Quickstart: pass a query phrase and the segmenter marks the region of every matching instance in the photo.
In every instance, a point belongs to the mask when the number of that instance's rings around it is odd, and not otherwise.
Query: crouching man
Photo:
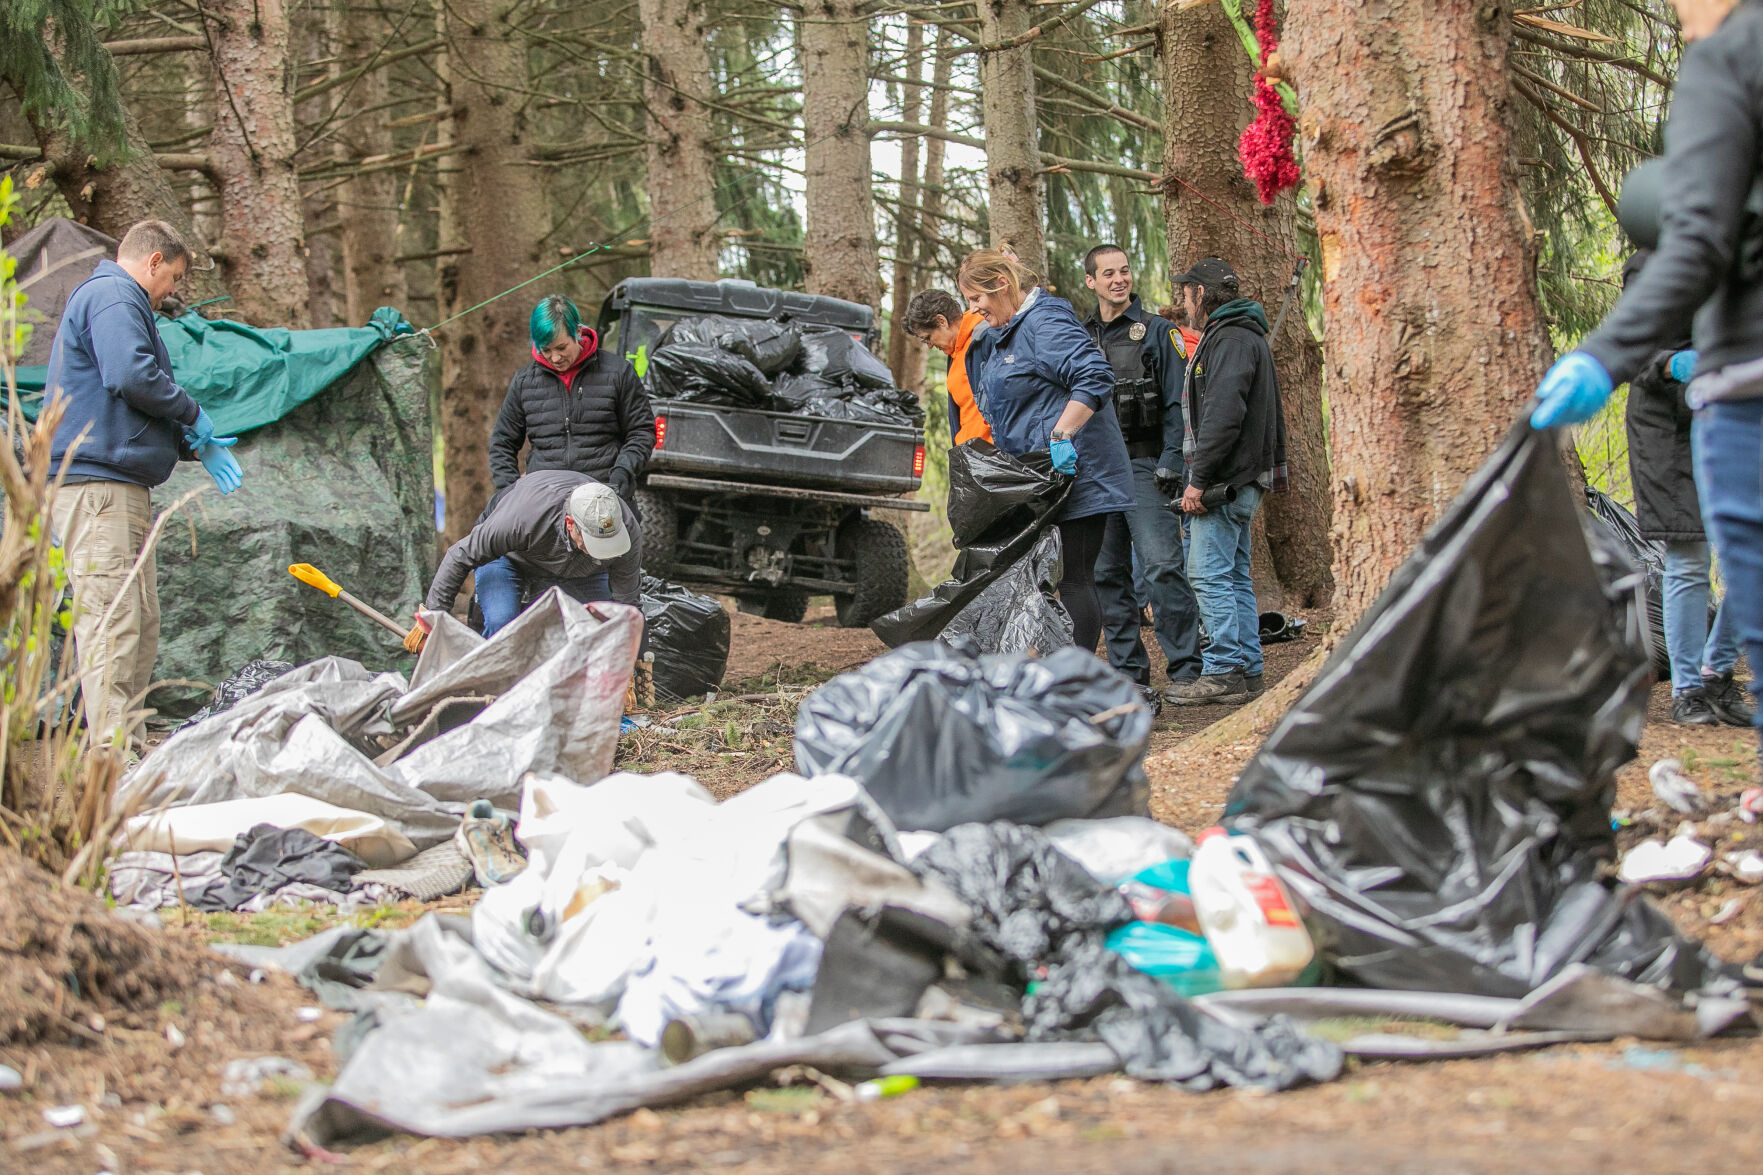
[[[641,537],[635,515],[610,487],[574,471],[552,470],[527,474],[496,494],[470,533],[446,552],[404,646],[413,653],[421,650],[432,627],[421,612],[450,612],[467,574],[478,570],[477,599],[484,618],[484,636],[491,636],[552,585],[583,604],[604,599],[639,607]],[[486,577],[481,570],[500,559],[509,573]]]

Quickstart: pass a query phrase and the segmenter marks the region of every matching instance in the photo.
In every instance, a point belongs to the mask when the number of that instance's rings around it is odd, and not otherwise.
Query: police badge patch
[[[1146,328],[1144,324],[1139,322],[1134,322],[1129,329],[1129,338],[1134,341],[1139,341],[1143,340],[1146,334]]]

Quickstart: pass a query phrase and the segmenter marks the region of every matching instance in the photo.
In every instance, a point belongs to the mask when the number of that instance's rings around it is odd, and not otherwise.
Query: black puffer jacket
[[[580,369],[567,389],[558,373],[536,361],[527,363],[512,379],[488,445],[493,484],[498,490],[514,483],[521,474],[518,458],[523,442],[531,441],[526,472],[569,469],[609,485],[628,498],[654,447],[654,414],[648,397],[632,367],[622,356],[599,349]]]

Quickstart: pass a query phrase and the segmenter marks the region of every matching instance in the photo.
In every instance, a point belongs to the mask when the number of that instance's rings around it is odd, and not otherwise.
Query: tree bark
[[[375,309],[386,304],[406,311],[408,291],[403,267],[394,260],[408,243],[398,212],[398,172],[380,171],[351,178],[338,189],[337,202],[346,325],[364,325]],[[366,62],[378,48],[386,30],[378,15],[351,5],[339,12],[339,56],[347,62]],[[339,156],[360,159],[390,154],[394,140],[381,115],[349,117],[337,136]],[[383,105],[391,95],[387,72],[377,68],[360,77],[351,92],[350,107],[371,111]]]
[[[924,175],[918,243],[918,273],[936,272],[941,241],[941,220],[944,201],[945,171],[945,142],[930,135],[924,142]],[[950,80],[952,76],[953,58],[949,30],[940,28],[935,43],[931,101],[929,105],[928,126],[938,130],[946,129],[949,119]]]
[[[647,114],[647,187],[651,218],[649,234],[651,271],[654,275],[708,281],[717,279],[720,240],[716,232],[714,129],[710,110],[700,100],[713,92],[704,0],[639,0],[643,46],[647,56],[644,97]]]
[[[1045,185],[1040,155],[1031,41],[1013,48],[988,50],[982,46],[1007,44],[1034,26],[1034,12],[1027,0],[978,0],[977,9],[981,34],[980,74],[987,163],[990,240],[994,247],[1011,247],[1022,262],[1044,278],[1047,273],[1045,241]]]
[[[897,385],[919,394],[923,391],[926,355],[924,345],[901,327],[916,281],[920,215],[915,211],[921,200],[919,182],[920,138],[908,135],[901,140],[899,206],[895,218],[895,256],[891,294],[892,305],[889,340],[889,365]],[[910,124],[918,121],[921,111],[923,86],[917,83],[922,76],[923,56],[923,25],[916,21],[908,21],[905,76],[911,80],[903,89],[902,118]]]
[[[1165,93],[1164,169],[1193,187],[1166,180],[1164,201],[1171,273],[1179,273],[1204,256],[1221,256],[1237,270],[1244,296],[1261,300],[1271,321],[1287,293],[1297,248],[1295,192],[1282,193],[1272,206],[1262,205],[1238,158],[1237,140],[1253,116],[1253,65],[1220,5],[1183,10],[1166,3],[1161,14],[1159,41]],[[1322,354],[1305,321],[1302,304],[1294,303],[1273,346],[1288,432],[1289,493],[1269,496],[1257,522],[1265,534],[1267,565],[1257,568],[1257,586],[1279,586],[1285,607],[1326,606],[1333,593],[1330,542],[1332,505],[1322,407]],[[1223,208],[1201,199],[1193,189],[1204,193]]]
[[[204,14],[213,50],[215,119],[208,143],[222,206],[224,272],[233,299],[229,311],[255,325],[306,328],[310,323],[301,199],[294,160],[296,145],[288,0],[213,0]]]
[[[805,143],[805,198],[804,255],[807,291],[879,307],[879,265],[874,216],[867,100],[868,79],[867,0],[810,0],[798,25],[803,76],[803,132]]]
[[[1352,627],[1437,516],[1512,426],[1552,351],[1536,293],[1534,251],[1510,148],[1513,98],[1508,73],[1511,4],[1505,0],[1387,0],[1371,6],[1344,0],[1290,0],[1286,62],[1300,94],[1302,149],[1316,201],[1323,265],[1334,477],[1335,623],[1341,633]]]
[[[442,381],[440,405],[446,502],[446,539],[450,542],[468,533],[488,499],[490,487],[487,449],[490,427],[512,370],[524,361],[529,350],[527,319],[534,301],[552,290],[542,284],[471,310],[543,269],[540,243],[548,234],[548,207],[540,170],[529,165],[533,142],[523,112],[523,92],[529,88],[525,38],[507,18],[511,10],[500,0],[449,0],[443,16],[448,43],[445,105],[458,110],[449,127],[455,144],[468,150],[467,160],[446,176],[443,246],[471,245],[471,254],[446,257],[439,268],[443,316],[471,312],[441,329]]]
[[[345,308],[341,280],[341,247],[336,219],[341,209],[321,188],[302,196],[302,217],[305,245],[304,265],[310,327],[325,328],[341,325]],[[341,15],[320,2],[302,9],[294,39],[301,47],[301,61],[332,61],[337,43],[335,24]],[[299,124],[317,126],[325,117],[329,105],[323,96],[306,100],[296,111]]]
[[[100,168],[91,166],[91,154],[79,143],[53,131],[47,124],[33,124],[33,130],[44,153],[45,166],[75,219],[119,240],[138,220],[157,219],[170,223],[197,253],[197,267],[191,267],[181,292],[190,304],[224,296],[227,292],[208,254],[210,243],[196,231],[166,172],[154,162],[151,151],[133,115],[124,108],[124,123],[131,161]]]

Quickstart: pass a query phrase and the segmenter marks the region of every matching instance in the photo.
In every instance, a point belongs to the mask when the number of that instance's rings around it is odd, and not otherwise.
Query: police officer
[[[1091,249],[1084,258],[1086,286],[1097,295],[1097,307],[1084,324],[1115,372],[1114,403],[1132,465],[1134,498],[1132,509],[1109,517],[1095,574],[1109,663],[1135,679],[1155,708],[1161,705],[1161,695],[1152,688],[1150,663],[1140,632],[1140,613],[1133,586],[1133,556],[1136,549],[1154,618],[1154,632],[1166,656],[1169,680],[1173,686],[1196,680],[1200,673],[1198,607],[1185,573],[1179,517],[1168,508],[1169,497],[1159,485],[1159,475],[1180,494],[1183,429],[1182,391],[1188,357],[1182,336],[1171,322],[1144,309],[1134,292],[1129,258],[1118,245],[1106,242]]]
[[[1696,411],[1692,439],[1697,490],[1724,571],[1728,594],[1757,686],[1763,667],[1763,0],[1674,0],[1687,41],[1665,135],[1666,158],[1653,174],[1661,180],[1656,251],[1600,327],[1552,367],[1539,386],[1532,424],[1539,428],[1584,421],[1602,409],[1616,384],[1632,379],[1656,352],[1692,328],[1696,359],[1683,365],[1693,376],[1686,397]],[[1632,236],[1646,237],[1624,215]]]

